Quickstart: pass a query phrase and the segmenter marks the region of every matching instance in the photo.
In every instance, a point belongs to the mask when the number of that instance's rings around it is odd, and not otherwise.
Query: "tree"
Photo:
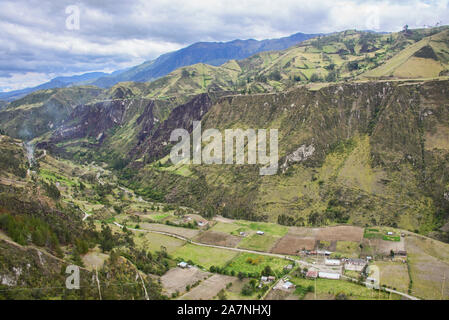
[[[185,69],[183,69],[182,72],[182,78],[186,78],[190,77],[190,73]]]
[[[313,73],[310,78],[310,81],[313,82],[319,82],[321,79],[319,75],[315,73]]]
[[[326,81],[329,82],[335,82],[337,79],[337,75],[336,71],[332,70],[333,71],[330,71],[326,77]]]
[[[241,294],[245,296],[251,296],[254,291],[253,287],[248,283],[246,283],[243,287],[241,291]]]
[[[276,81],[280,81],[282,78],[281,74],[279,70],[276,70],[272,72],[269,76],[269,78]]]
[[[219,300],[227,300],[227,297],[225,292],[224,289],[221,289],[218,294],[217,296]]]
[[[113,249],[115,240],[110,227],[104,224],[102,224],[102,229],[100,235],[100,248],[101,248],[104,253]]]
[[[267,265],[262,272],[262,275],[265,276],[269,276],[273,274],[273,272],[270,266],[268,265]]]

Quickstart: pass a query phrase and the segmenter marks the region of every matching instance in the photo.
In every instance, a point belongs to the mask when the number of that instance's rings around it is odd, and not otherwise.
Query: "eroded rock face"
[[[18,280],[22,274],[22,268],[20,267],[12,267],[12,272],[13,270],[14,275],[10,275],[6,274],[4,275],[0,275],[1,282],[0,282],[2,285],[11,286],[9,287],[16,286],[18,282]]]
[[[168,153],[166,146],[168,141],[170,141],[170,135],[173,130],[180,128],[185,129],[190,132],[193,130],[192,126],[194,121],[200,121],[212,106],[212,101],[208,94],[200,94],[188,102],[173,109],[168,118],[152,133],[144,127],[146,132],[142,131],[139,136],[139,145],[131,152],[137,154],[145,154],[152,158],[159,158],[164,156]]]
[[[2,275],[4,276],[0,276],[1,280],[1,284],[4,285],[11,287],[17,285],[17,280],[11,276],[9,275]]]
[[[132,101],[124,100],[114,100],[112,101],[102,102],[91,105],[81,105],[75,108],[74,112],[70,115],[70,123],[62,126],[56,130],[52,136],[52,142],[57,142],[70,139],[75,139],[87,136],[98,138],[100,134],[113,127],[121,124],[128,107]]]
[[[283,165],[282,166],[283,170],[287,168],[289,163],[293,163],[300,162],[304,161],[312,157],[315,152],[315,146],[311,143],[308,147],[305,143],[292,153],[287,156]]]

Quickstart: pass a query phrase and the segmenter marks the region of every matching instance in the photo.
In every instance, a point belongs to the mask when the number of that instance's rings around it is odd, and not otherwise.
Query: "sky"
[[[406,23],[411,28],[449,24],[449,0],[413,0],[409,1],[375,0],[219,0],[131,0],[125,1],[79,0],[0,0],[0,92],[20,89],[40,84],[58,76],[71,75],[97,71],[109,72],[133,66],[155,58],[164,53],[176,50],[199,41],[228,41],[236,39],[256,39],[277,38],[299,32],[308,33],[325,33],[350,29],[382,31],[399,31]]]

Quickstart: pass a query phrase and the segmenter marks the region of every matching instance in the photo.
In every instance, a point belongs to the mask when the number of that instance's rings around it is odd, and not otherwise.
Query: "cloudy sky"
[[[311,33],[323,33],[348,29],[387,31],[397,31],[407,23],[411,28],[440,24],[449,24],[449,0],[366,0],[271,0],[147,0],[109,1],[93,0],[0,0],[0,91],[15,90],[39,84],[57,76],[78,74],[91,71],[112,71],[135,65],[198,41],[225,41],[250,38],[259,39],[280,37],[298,32]]]

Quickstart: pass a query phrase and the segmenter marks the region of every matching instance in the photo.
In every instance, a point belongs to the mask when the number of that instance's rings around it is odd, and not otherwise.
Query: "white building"
[[[288,290],[295,287],[296,286],[292,283],[288,281],[286,282],[282,285],[283,289]]]
[[[255,232],[259,235],[264,235],[264,232],[259,230],[260,231]]]
[[[322,272],[320,271],[318,274],[319,278],[329,279],[338,280],[340,279],[341,275],[338,273]]]
[[[179,264],[178,262],[178,267],[183,268],[187,268],[188,266],[189,265],[185,262],[180,262]]]
[[[330,266],[339,266],[341,265],[341,261],[337,259],[326,259],[325,261],[325,265]]]

